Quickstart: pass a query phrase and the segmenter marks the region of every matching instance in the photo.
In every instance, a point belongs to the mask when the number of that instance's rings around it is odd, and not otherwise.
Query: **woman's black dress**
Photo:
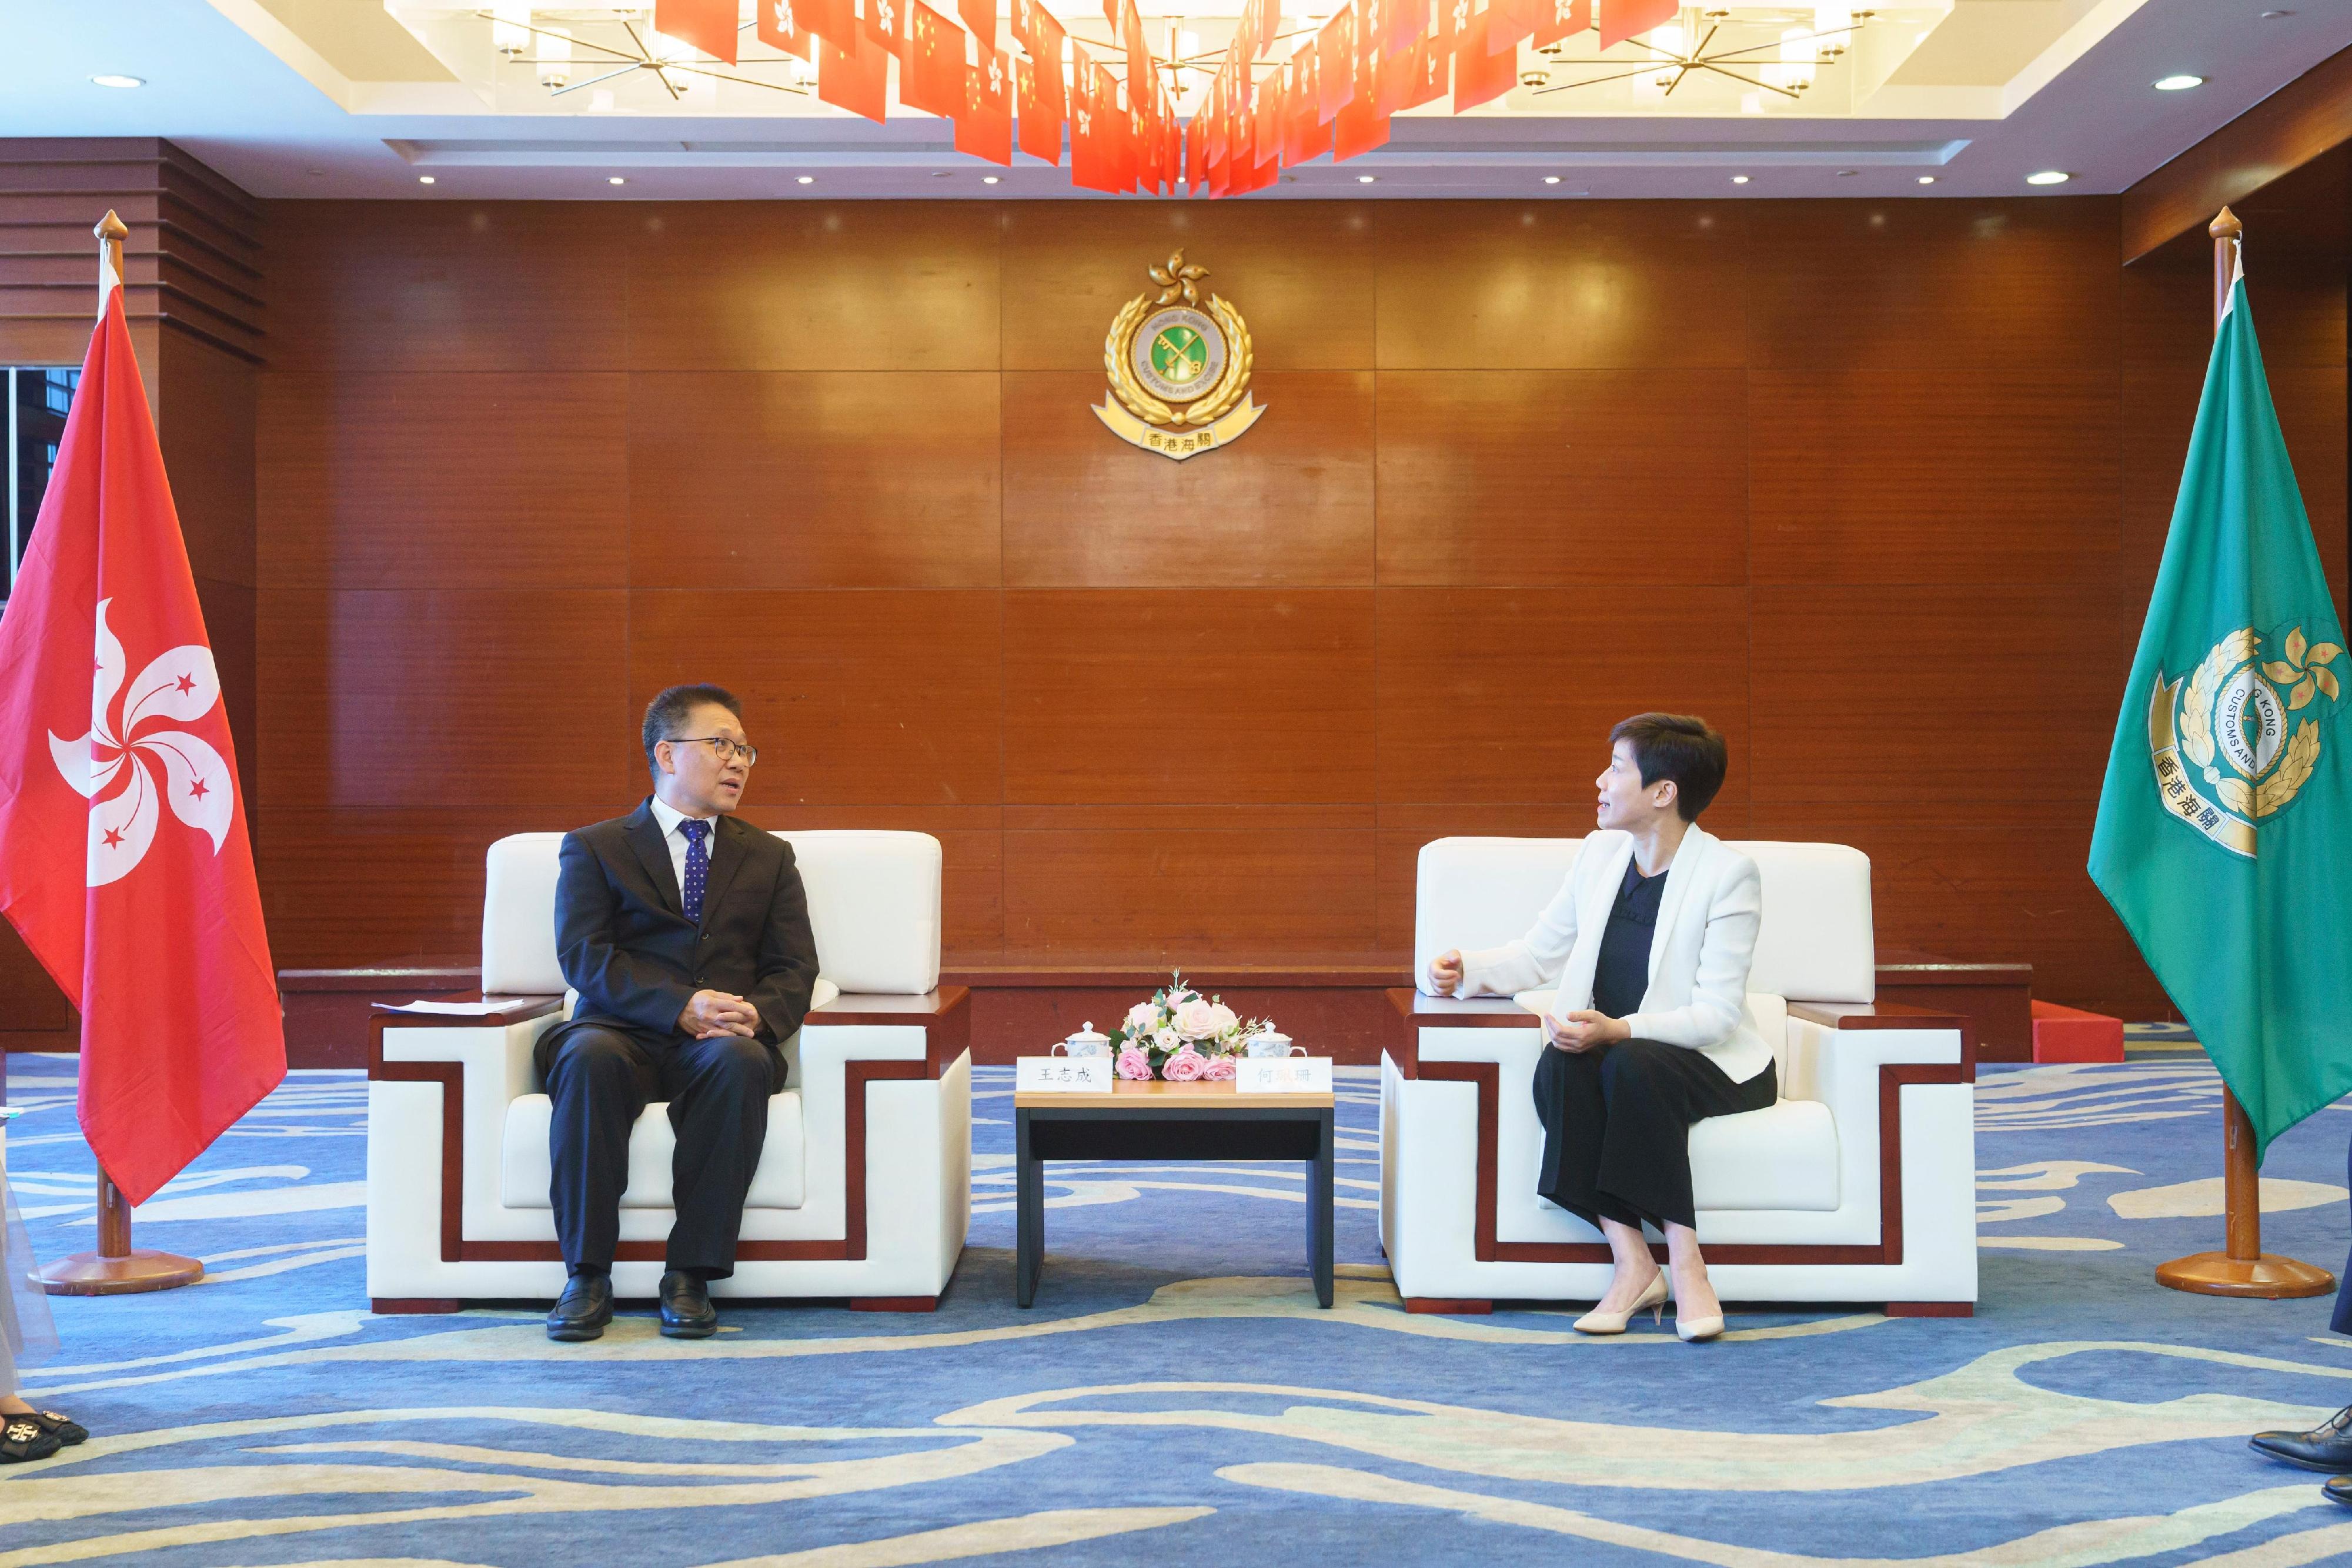
[[[1779,1098],[1773,1065],[1737,1083],[1700,1051],[1634,1038],[1580,1053],[1547,1047],[1533,1076],[1534,1106],[1546,1132],[1537,1188],[1540,1196],[1593,1223],[1607,1218],[1631,1226],[1696,1225],[1686,1139],[1691,1123],[1708,1117],[1766,1108]],[[1604,931],[1595,973],[1592,1008],[1611,1019],[1637,1013],[1648,986],[1648,964],[1666,872],[1644,878],[1632,858]]]

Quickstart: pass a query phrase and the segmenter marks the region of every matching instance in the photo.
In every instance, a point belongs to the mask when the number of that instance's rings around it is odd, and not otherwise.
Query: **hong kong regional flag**
[[[105,1170],[133,1205],[146,1200],[283,1079],[286,1064],[281,1019],[221,690],[118,289],[111,290],[90,342],[50,484],[0,628],[0,907],[82,1015],[79,1109],[82,1129]]]

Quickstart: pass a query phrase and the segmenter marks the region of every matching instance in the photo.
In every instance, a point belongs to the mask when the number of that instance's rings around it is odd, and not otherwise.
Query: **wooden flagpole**
[[[2189,1255],[2158,1265],[2155,1274],[2159,1284],[2189,1292],[2264,1299],[2309,1298],[2334,1291],[2337,1281],[2328,1270],[2283,1256],[2263,1254],[2261,1244],[2261,1211],[2254,1131],[2250,1117],[2225,1084],[2223,1088],[2225,1250]],[[2216,335],[2229,306],[2242,225],[2226,205],[2208,227],[2214,246],[2214,316]]]
[[[73,1254],[42,1268],[38,1275],[43,1288],[48,1294],[106,1295],[154,1291],[188,1284],[201,1278],[205,1270],[202,1261],[173,1254],[131,1248],[131,1207],[100,1165],[96,1175],[98,1243],[96,1251]],[[100,243],[99,310],[103,313],[109,292],[124,281],[122,243],[130,231],[111,209],[93,230]]]

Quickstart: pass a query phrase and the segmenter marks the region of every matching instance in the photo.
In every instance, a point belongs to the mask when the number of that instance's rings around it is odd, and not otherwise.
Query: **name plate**
[[[1333,1092],[1332,1058],[1286,1057],[1237,1059],[1235,1088],[1237,1093],[1329,1093]]]
[[[1111,1092],[1113,1084],[1113,1061],[1108,1057],[1076,1059],[1059,1056],[1016,1058],[1016,1092],[1065,1092],[1102,1094]]]

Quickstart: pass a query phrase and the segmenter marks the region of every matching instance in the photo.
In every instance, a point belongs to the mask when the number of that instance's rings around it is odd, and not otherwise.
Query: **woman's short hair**
[[[1629,742],[1644,787],[1669,779],[1677,785],[1676,810],[1684,821],[1694,821],[1719,792],[1727,769],[1727,747],[1722,737],[1701,717],[1656,712],[1636,715],[1615,725],[1609,737],[1612,747],[1620,740]]]

